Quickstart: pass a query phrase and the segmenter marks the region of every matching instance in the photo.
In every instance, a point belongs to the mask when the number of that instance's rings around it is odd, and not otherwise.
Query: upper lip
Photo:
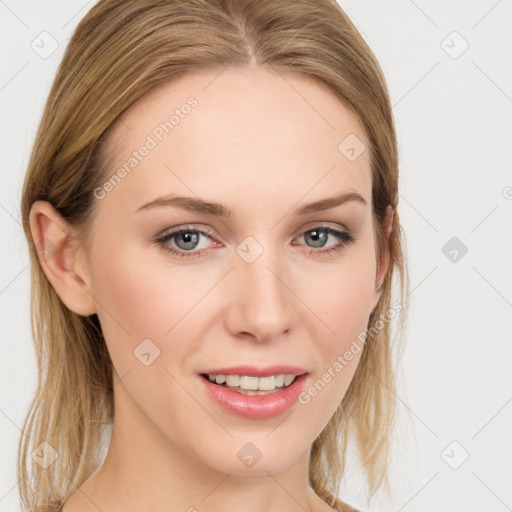
[[[237,366],[221,368],[209,369],[199,372],[202,374],[225,375],[237,375],[244,376],[265,377],[275,375],[293,375],[298,376],[309,372],[303,368],[287,365],[276,365],[264,367],[257,367],[249,365],[244,365],[240,366]]]

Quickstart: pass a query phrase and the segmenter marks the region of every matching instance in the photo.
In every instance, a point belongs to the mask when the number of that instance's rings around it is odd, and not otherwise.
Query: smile
[[[208,374],[209,381],[221,386],[243,394],[252,395],[256,395],[269,394],[279,388],[285,388],[292,384],[297,376],[290,374],[284,374],[260,377],[241,375],[220,375]]]
[[[281,374],[259,377],[243,375],[209,374],[202,374],[198,376],[208,396],[225,411],[235,415],[251,419],[265,419],[278,416],[293,406],[297,401],[300,394],[304,388],[308,373],[304,373],[300,375]]]

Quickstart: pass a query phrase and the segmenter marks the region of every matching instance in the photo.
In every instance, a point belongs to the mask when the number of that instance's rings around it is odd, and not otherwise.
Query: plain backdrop
[[[401,177],[399,211],[407,237],[411,283],[409,325],[397,396],[401,418],[395,442],[390,498],[380,493],[370,511],[432,511],[499,512],[512,509],[512,377],[511,366],[512,271],[512,1],[339,0],[376,55],[388,80],[398,133]],[[29,321],[29,261],[19,213],[21,187],[35,133],[55,73],[70,36],[76,25],[94,3],[81,0],[31,1],[0,0],[0,61],[1,149],[0,224],[2,242],[0,276],[1,353],[0,358],[0,510],[7,512],[19,511],[15,464],[22,423],[35,388],[36,368]],[[364,490],[357,462],[350,462],[340,495],[355,506],[366,510]],[[42,37],[58,46],[50,56],[33,49]]]

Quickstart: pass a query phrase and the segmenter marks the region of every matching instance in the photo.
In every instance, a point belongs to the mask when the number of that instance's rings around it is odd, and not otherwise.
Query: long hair
[[[73,33],[54,80],[35,139],[23,187],[21,213],[31,259],[31,321],[38,368],[38,385],[26,418],[18,450],[18,480],[23,511],[40,512],[57,508],[77,489],[98,466],[104,431],[114,420],[112,365],[97,316],[82,316],[68,310],[48,281],[38,260],[38,248],[31,235],[28,215],[35,200],[46,200],[85,238],[92,221],[95,203],[94,190],[104,182],[109,170],[109,147],[105,142],[109,129],[120,115],[153,87],[192,70],[262,67],[301,73],[328,87],[362,122],[370,143],[372,183],[372,212],[375,226],[376,254],[379,258],[383,247],[383,221],[387,204],[396,209],[389,246],[389,266],[382,285],[380,299],[368,323],[368,335],[355,375],[336,412],[311,447],[309,482],[316,493],[339,512],[351,509],[337,497],[345,466],[347,441],[354,438],[368,482],[371,497],[383,484],[389,490],[388,472],[391,436],[395,421],[395,350],[400,347],[405,324],[407,277],[404,237],[398,213],[398,153],[392,109],[384,75],[372,51],[335,0],[101,0],[86,14]],[[399,277],[399,314],[395,322],[381,320],[391,311],[394,276]],[[36,449],[59,453],[55,461],[44,469],[32,455]],[[396,340],[390,331],[391,323],[398,326]]]

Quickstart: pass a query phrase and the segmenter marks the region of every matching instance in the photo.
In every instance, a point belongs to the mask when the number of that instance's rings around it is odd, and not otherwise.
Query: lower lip
[[[277,416],[281,414],[292,406],[297,400],[304,387],[305,380],[309,374],[303,374],[295,379],[291,385],[274,393],[265,395],[245,395],[231,390],[215,384],[202,376],[199,376],[208,394],[227,411],[236,415],[252,419],[265,419]]]

